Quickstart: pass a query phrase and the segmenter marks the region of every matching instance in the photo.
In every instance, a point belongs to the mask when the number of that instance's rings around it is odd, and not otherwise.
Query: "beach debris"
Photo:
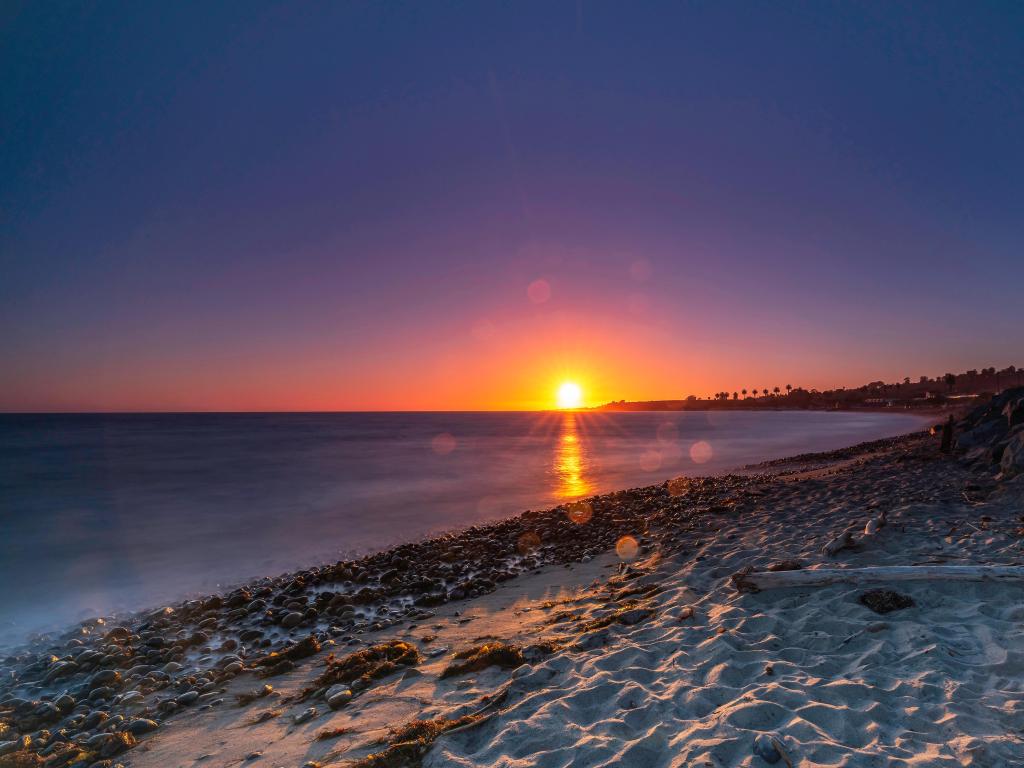
[[[274,690],[272,685],[266,684],[257,689],[236,695],[236,699],[238,706],[245,706],[260,698],[263,698],[270,695]]]
[[[786,751],[780,739],[769,733],[761,733],[754,739],[753,750],[754,754],[759,757],[767,763],[774,764],[782,762],[790,768],[792,768],[793,764]]]
[[[802,564],[800,562],[793,560],[782,560],[773,563],[767,567],[766,571],[773,572],[788,571],[799,570],[803,568]]]
[[[317,733],[315,740],[320,741],[334,739],[351,732],[351,729],[344,727],[336,727],[322,730]]]
[[[688,620],[694,616],[694,608],[691,606],[684,606],[679,613],[679,620]]]
[[[882,566],[859,568],[827,568],[777,572],[755,571],[749,566],[731,576],[732,586],[741,593],[755,593],[765,589],[827,586],[836,583],[848,583],[857,585],[880,584],[903,581],[936,580],[963,581],[1024,581],[1024,566],[964,565],[921,565],[917,566]]]
[[[489,666],[497,666],[507,669],[512,669],[522,665],[525,661],[522,650],[519,646],[500,642],[489,642],[481,645],[469,648],[454,654],[453,659],[462,663],[451,663],[440,675],[442,679],[481,670]]]
[[[886,525],[887,521],[887,516],[884,510],[878,515],[871,519],[866,523],[864,531],[864,536],[870,536],[874,535]]]
[[[351,689],[365,689],[375,680],[386,676],[405,666],[413,666],[419,663],[422,658],[415,646],[401,640],[393,640],[372,646],[352,653],[339,659],[330,654],[325,661],[326,670],[313,681],[312,685],[302,690],[298,696],[299,700],[307,699],[321,689],[340,683],[347,683]]]
[[[279,674],[278,669],[284,662],[292,662],[312,656],[321,651],[321,645],[316,636],[311,634],[298,642],[288,645],[280,651],[276,651],[258,659],[252,663],[254,667],[264,668],[266,674]]]
[[[837,536],[830,540],[823,548],[823,553],[828,557],[833,557],[843,550],[855,548],[856,544],[854,537],[855,528],[850,527]]]
[[[348,768],[414,768],[420,765],[423,757],[433,743],[441,734],[468,727],[478,724],[487,718],[474,714],[454,719],[441,717],[429,720],[415,720],[391,731],[386,742],[388,746],[382,751],[368,755],[351,763]]]
[[[589,632],[607,627],[616,623],[632,626],[654,615],[655,609],[634,605],[621,608],[584,624],[579,629],[584,632]]]
[[[282,710],[265,710],[257,715],[251,720],[249,721],[249,725],[258,725],[278,717],[282,714]]]
[[[874,589],[863,593],[858,597],[858,601],[876,613],[884,614],[916,605],[911,597],[891,590],[881,589]]]
[[[772,764],[778,763],[781,759],[781,754],[776,745],[775,739],[769,734],[765,733],[761,733],[754,739],[753,750],[754,754],[758,756],[767,763]]]

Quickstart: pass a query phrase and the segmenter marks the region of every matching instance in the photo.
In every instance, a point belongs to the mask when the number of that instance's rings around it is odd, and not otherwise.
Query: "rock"
[[[127,729],[134,736],[139,736],[159,729],[159,725],[155,720],[144,718],[139,718],[130,722]]]
[[[12,740],[0,742],[0,757],[22,749],[23,745],[22,740]]]
[[[136,739],[130,732],[120,732],[118,733],[103,733],[95,735],[86,742],[92,749],[97,749],[101,758],[109,758],[119,754],[125,751],[136,744]]]
[[[186,706],[195,702],[199,697],[199,692],[195,690],[191,690],[184,693],[177,698],[176,701],[179,705]]]
[[[1006,404],[1003,410],[1003,414],[1007,420],[1007,426],[1011,429],[1017,425],[1024,424],[1024,398],[1019,398]]]
[[[1013,477],[1024,470],[1024,428],[1017,428],[1004,448],[1000,461],[1000,468],[1004,477],[1007,478]]]
[[[782,754],[780,746],[775,738],[767,733],[761,733],[755,738],[753,748],[753,753],[769,764],[774,764],[779,762],[782,758]]]
[[[1000,420],[992,419],[982,423],[970,430],[960,433],[956,438],[956,446],[958,450],[965,451],[980,445],[988,445],[1005,433],[1007,429],[1006,423]]]
[[[131,706],[140,705],[144,699],[144,695],[139,691],[129,691],[121,696],[118,702],[120,705]]]
[[[329,707],[333,710],[339,709],[349,703],[353,696],[353,692],[347,687],[343,685],[337,685],[330,688],[325,696]]]
[[[99,687],[110,687],[121,682],[121,676],[118,671],[109,669],[104,669],[93,674],[88,681],[88,685],[91,690]]]
[[[287,613],[281,621],[281,626],[288,628],[296,627],[303,621],[304,615],[295,611]]]
[[[164,665],[161,669],[162,672],[166,674],[172,674],[181,670],[183,667],[180,663],[172,661]]]
[[[316,717],[318,714],[316,707],[310,707],[295,717],[294,721],[296,725],[300,725],[309,721]]]
[[[911,607],[915,605],[913,598],[891,590],[879,589],[874,589],[863,593],[858,597],[858,601],[876,613],[883,614]]]

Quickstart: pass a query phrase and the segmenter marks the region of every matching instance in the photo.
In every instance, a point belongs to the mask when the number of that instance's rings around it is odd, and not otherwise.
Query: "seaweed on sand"
[[[254,661],[253,666],[273,669],[284,661],[293,662],[314,655],[321,650],[321,645],[315,636],[311,634],[304,639],[290,645],[280,651],[273,652]]]
[[[421,764],[422,759],[434,741],[442,734],[458,728],[466,728],[479,723],[486,719],[487,715],[471,714],[455,719],[451,719],[442,717],[430,720],[415,720],[391,731],[387,740],[388,745],[386,749],[369,755],[349,764],[347,768],[415,768]]]
[[[338,659],[332,654],[326,658],[326,670],[314,680],[312,684],[301,691],[298,696],[299,700],[307,699],[320,689],[339,683],[351,684],[357,680],[363,680],[363,687],[368,687],[372,680],[384,677],[396,671],[403,666],[414,666],[420,662],[422,657],[416,647],[404,641],[392,640],[357,651]]]
[[[320,741],[334,739],[351,732],[351,728],[341,727],[335,727],[322,730],[317,733],[315,740]]]
[[[635,600],[625,604],[622,608],[581,625],[579,629],[584,632],[589,632],[604,628],[616,623],[630,626],[645,620],[656,613],[652,608],[640,606]]]
[[[462,663],[451,663],[440,675],[441,679],[481,670],[493,665],[506,669],[511,669],[521,666],[525,661],[521,648],[515,645],[498,642],[491,642],[475,646],[454,654],[453,658]]]

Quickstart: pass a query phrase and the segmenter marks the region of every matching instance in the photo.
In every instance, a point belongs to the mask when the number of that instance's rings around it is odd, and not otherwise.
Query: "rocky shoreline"
[[[703,515],[720,511],[726,498],[758,481],[753,477],[727,476],[673,481],[656,486],[614,492],[543,511],[528,511],[511,519],[395,548],[359,559],[255,581],[222,595],[213,595],[114,620],[100,618],[79,624],[62,634],[41,636],[28,646],[0,660],[0,765],[68,767],[105,766],[176,712],[195,707],[216,707],[225,704],[224,686],[236,676],[253,670],[264,676],[285,673],[328,641],[338,645],[359,645],[359,636],[405,622],[429,619],[435,606],[488,594],[501,583],[544,566],[583,563],[619,544],[638,556],[653,547],[670,546],[666,532],[695,527]]]
[[[62,634],[42,637],[0,661],[0,768],[112,766],[125,759],[124,753],[182,713],[237,705],[237,678],[253,678],[249,702],[271,692],[263,680],[291,672],[327,647],[351,666],[357,658],[369,665],[353,675],[347,668],[306,693],[331,710],[344,708],[376,679],[402,666],[409,648],[366,646],[365,636],[431,619],[441,605],[488,595],[501,584],[546,567],[584,564],[613,550],[626,563],[653,554],[664,558],[682,552],[729,520],[755,507],[766,483],[776,477],[753,470],[750,474],[667,481],[661,485],[615,492],[412,544],[359,559],[255,581],[232,591],[110,621],[98,619],[77,625]],[[793,463],[855,458],[885,450],[934,451],[935,438],[920,434],[789,460]],[[1024,390],[972,412],[962,430],[971,435],[1014,403],[1024,402]],[[993,457],[974,450],[966,457],[976,472]],[[1021,431],[1011,423],[1009,445]]]

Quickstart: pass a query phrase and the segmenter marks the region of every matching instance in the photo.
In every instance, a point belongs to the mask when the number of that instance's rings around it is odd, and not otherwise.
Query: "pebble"
[[[294,611],[285,615],[281,622],[282,627],[291,628],[296,626],[302,622],[304,618],[303,614]]]
[[[153,720],[145,718],[140,718],[132,721],[128,726],[127,730],[135,736],[139,736],[153,731],[159,728],[159,724]]]
[[[295,724],[300,725],[313,719],[318,715],[318,710],[314,707],[310,707],[294,718]]]
[[[755,739],[753,747],[753,753],[771,765],[777,763],[783,758],[777,741],[771,734],[765,733],[761,733]]]
[[[351,701],[353,693],[347,686],[340,684],[331,687],[325,694],[325,699],[332,710],[336,710],[342,707]]]

